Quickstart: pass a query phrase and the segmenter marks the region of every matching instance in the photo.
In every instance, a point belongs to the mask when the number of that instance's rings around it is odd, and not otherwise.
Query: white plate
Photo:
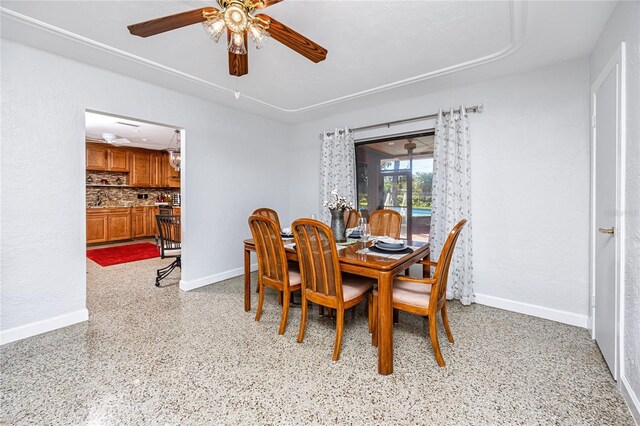
[[[401,251],[405,250],[407,248],[406,244],[401,247],[394,247],[396,248],[385,246],[380,246],[378,241],[375,245],[375,247],[381,250],[394,252]]]

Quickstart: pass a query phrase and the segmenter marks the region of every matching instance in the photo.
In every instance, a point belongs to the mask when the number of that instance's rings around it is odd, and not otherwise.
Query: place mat
[[[347,245],[353,244],[357,242],[358,241],[349,242],[349,241],[346,243],[336,243],[336,247],[338,251],[339,250],[346,248]],[[290,243],[288,244],[284,244],[285,249],[289,249],[296,250],[296,244],[294,243]]]
[[[339,246],[346,246],[354,244],[359,242],[358,240],[354,239],[348,238],[346,242],[343,242],[335,243]]]
[[[382,251],[377,249],[379,251],[374,251],[376,249],[373,245],[369,248],[364,249],[356,251],[357,253],[380,257],[395,259],[400,259],[406,255],[413,252],[414,247],[408,247],[407,249],[412,251],[392,252]],[[373,248],[374,250],[370,250]]]

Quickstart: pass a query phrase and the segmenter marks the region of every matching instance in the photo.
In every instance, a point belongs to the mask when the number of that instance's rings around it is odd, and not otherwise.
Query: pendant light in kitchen
[[[169,163],[176,171],[180,171],[181,167],[181,131],[177,128],[167,150],[169,154]],[[176,143],[176,148],[171,148],[175,139]]]

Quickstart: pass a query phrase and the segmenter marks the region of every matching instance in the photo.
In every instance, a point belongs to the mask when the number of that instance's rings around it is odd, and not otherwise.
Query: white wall
[[[183,127],[186,131],[183,182],[183,218],[186,225],[181,288],[190,288],[242,273],[242,238],[249,236],[246,218],[257,206],[269,206],[284,213],[288,210],[288,195],[286,189],[289,178],[286,161],[288,126],[76,62],[2,39],[1,208],[1,320],[2,341],[6,342],[86,319],[85,257],[84,118],[85,108]]]
[[[625,251],[624,302],[624,343],[625,347],[621,380],[627,394],[628,402],[635,407],[636,420],[640,423],[639,406],[640,390],[640,23],[640,2],[618,2],[590,57],[590,76],[593,83],[622,41],[626,42],[627,66],[626,73],[626,115],[627,119],[626,134],[626,205],[624,216],[626,230],[625,243]]]
[[[588,66],[586,59],[578,59],[530,72],[423,95],[294,126],[291,133],[290,218],[297,218],[319,210],[319,131],[346,125],[353,127],[428,114],[450,106],[485,104],[485,113],[469,115],[471,124],[474,250],[474,269],[479,302],[579,325],[586,326],[588,310],[589,143]],[[384,131],[390,133],[429,126],[423,123]]]

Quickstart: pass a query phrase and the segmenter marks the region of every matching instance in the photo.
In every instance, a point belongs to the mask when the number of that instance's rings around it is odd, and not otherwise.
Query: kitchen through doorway
[[[126,280],[134,274],[137,280],[144,279],[152,289],[156,283],[160,287],[172,286],[177,288],[181,274],[182,160],[181,156],[184,130],[178,127],[88,110],[85,113],[85,137],[86,237],[88,270],[87,285],[89,290],[93,276],[103,287],[105,282],[114,282],[114,271],[122,271],[118,279]]]

